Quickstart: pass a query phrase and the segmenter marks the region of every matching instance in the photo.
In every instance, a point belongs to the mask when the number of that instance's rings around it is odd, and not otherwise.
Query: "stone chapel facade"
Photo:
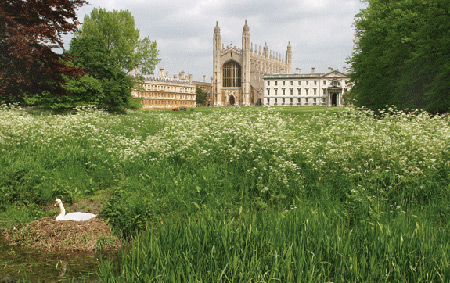
[[[212,97],[211,102],[212,106],[245,106],[262,105],[264,96],[264,75],[276,73],[290,73],[292,64],[292,51],[289,42],[284,60],[280,54],[269,50],[266,42],[262,50],[250,42],[250,35],[249,28],[245,20],[242,37],[242,50],[230,45],[225,48],[221,42],[220,28],[217,22],[214,29],[213,50],[213,66]]]

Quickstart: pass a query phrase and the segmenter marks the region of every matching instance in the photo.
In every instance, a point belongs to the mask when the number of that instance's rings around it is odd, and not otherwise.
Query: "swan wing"
[[[69,213],[64,216],[58,216],[56,219],[57,221],[64,220],[83,221],[91,219],[97,216],[96,215],[91,213],[74,212],[76,213]]]

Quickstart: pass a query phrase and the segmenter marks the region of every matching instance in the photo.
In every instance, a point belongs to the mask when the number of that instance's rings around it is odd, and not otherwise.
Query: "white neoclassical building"
[[[316,73],[315,68],[311,68],[311,73],[301,73],[300,69],[296,69],[296,73],[282,74],[273,74],[264,76],[264,91],[263,106],[343,106],[344,102],[343,97],[344,93],[351,89],[350,79],[346,67],[342,72],[328,68],[328,73]]]

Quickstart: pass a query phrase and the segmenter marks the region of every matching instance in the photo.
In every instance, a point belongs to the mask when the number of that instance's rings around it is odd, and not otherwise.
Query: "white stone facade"
[[[311,73],[301,74],[298,68],[296,73],[284,74],[274,74],[264,76],[264,91],[263,106],[344,106],[343,94],[351,89],[350,79],[348,74],[330,68],[327,73],[316,73],[313,67]]]

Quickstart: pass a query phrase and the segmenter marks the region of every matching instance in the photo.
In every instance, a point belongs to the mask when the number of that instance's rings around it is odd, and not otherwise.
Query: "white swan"
[[[59,206],[60,214],[56,217],[56,221],[63,221],[68,220],[79,221],[83,221],[91,219],[95,217],[96,217],[96,215],[91,213],[84,213],[80,212],[70,213],[66,214],[62,201],[60,199],[56,199],[54,206]]]

